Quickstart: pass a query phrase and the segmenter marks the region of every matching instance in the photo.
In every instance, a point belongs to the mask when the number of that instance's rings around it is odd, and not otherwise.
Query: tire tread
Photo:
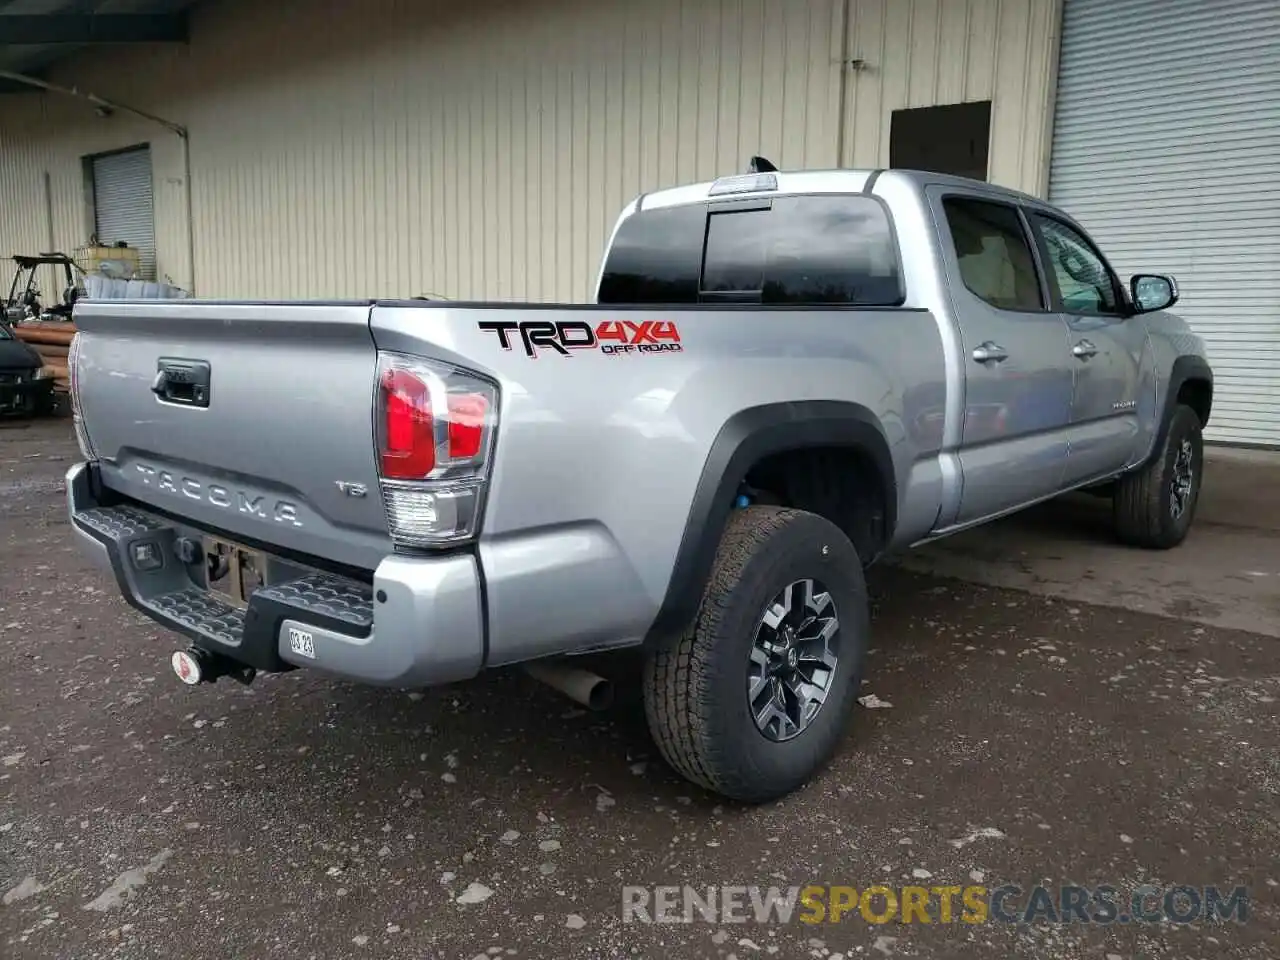
[[[1118,540],[1128,545],[1152,549],[1167,549],[1177,545],[1183,538],[1165,523],[1164,493],[1168,483],[1168,473],[1171,467],[1169,455],[1170,448],[1186,432],[1199,432],[1199,417],[1190,407],[1180,404],[1173,409],[1164,442],[1144,467],[1117,480],[1113,498],[1113,523]]]
[[[783,528],[805,513],[791,508],[764,506],[732,511],[693,624],[666,647],[653,651],[646,660],[644,690],[645,709],[652,735],[664,759],[682,776],[709,790],[741,799],[764,794],[745,772],[733,766],[710,732],[714,688],[720,681],[709,649],[734,599],[734,591],[748,562]]]

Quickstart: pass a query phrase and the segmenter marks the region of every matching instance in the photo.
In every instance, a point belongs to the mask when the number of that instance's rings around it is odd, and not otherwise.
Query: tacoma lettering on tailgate
[[[269,500],[266,496],[207,482],[144,464],[134,464],[144,485],[168,493],[207,503],[221,509],[231,510],[263,520],[271,520],[297,527],[303,526],[296,504],[285,500]]]

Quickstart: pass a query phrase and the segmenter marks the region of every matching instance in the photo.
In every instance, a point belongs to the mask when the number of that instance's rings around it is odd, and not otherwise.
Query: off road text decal
[[[565,357],[575,350],[596,350],[608,355],[682,352],[680,337],[674,321],[603,321],[594,327],[584,321],[480,321],[479,330],[496,334],[502,349],[513,349],[513,334],[517,334],[526,356],[537,359],[540,350],[551,350]]]

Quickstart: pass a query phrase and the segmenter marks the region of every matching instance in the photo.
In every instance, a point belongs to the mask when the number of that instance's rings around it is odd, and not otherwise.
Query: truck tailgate
[[[390,549],[378,488],[371,408],[377,357],[369,326],[370,303],[251,304],[190,301],[88,301],[76,306],[78,331],[74,375],[80,414],[105,487],[207,527],[258,542],[371,570]]]

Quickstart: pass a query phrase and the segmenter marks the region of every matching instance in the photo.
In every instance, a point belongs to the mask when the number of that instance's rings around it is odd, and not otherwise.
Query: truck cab
[[[906,171],[769,171],[640,196],[619,217],[597,283],[601,303],[733,303],[783,307],[788,264],[801,263],[805,280],[821,284],[823,269],[861,282],[856,291],[834,295],[831,302],[927,310],[934,317],[946,361],[935,378],[913,386],[934,400],[917,413],[934,433],[943,480],[940,509],[923,530],[909,507],[895,547],[944,536],[1079,487],[1103,485],[1150,457],[1171,396],[1183,395],[1204,427],[1210,412],[1213,385],[1202,342],[1166,310],[1179,299],[1174,279],[1147,273],[1122,281],[1082,225],[1038,198],[990,184],[934,173]],[[851,271],[849,258],[869,256],[880,255],[881,264]],[[903,252],[900,278],[884,252],[891,243]],[[806,290],[808,305],[824,299]],[[702,265],[703,288],[694,288]]]

